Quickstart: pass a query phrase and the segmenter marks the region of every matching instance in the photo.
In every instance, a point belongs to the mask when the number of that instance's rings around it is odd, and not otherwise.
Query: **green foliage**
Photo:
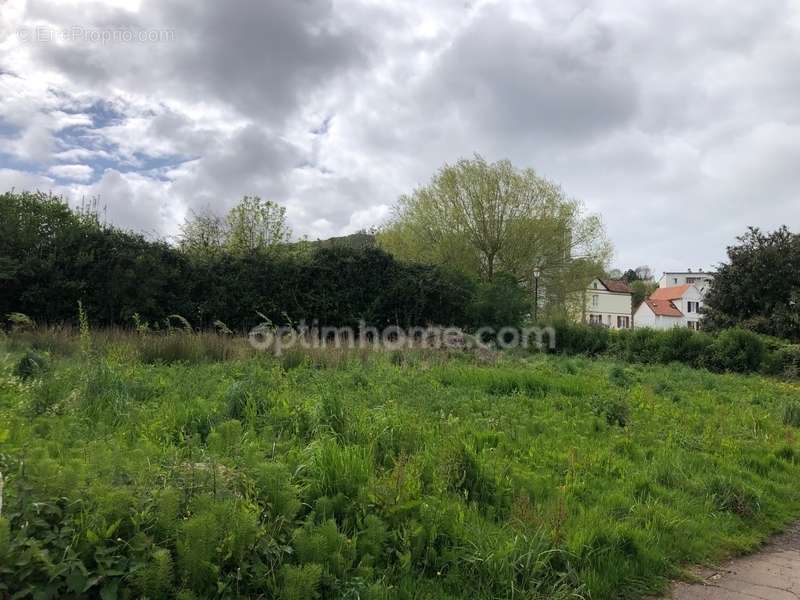
[[[784,407],[783,422],[786,425],[800,428],[800,402],[790,402]]]
[[[476,298],[472,307],[471,322],[498,330],[504,327],[520,327],[525,316],[530,310],[531,300],[527,291],[519,285],[518,280],[508,273],[499,273],[491,282],[479,284]]]
[[[784,226],[770,233],[764,233],[752,227],[742,236],[738,238],[738,244],[728,248],[728,262],[719,267],[705,301],[705,312],[704,322],[708,328],[719,329],[741,326],[754,331],[800,342],[800,262],[800,235],[791,232]]]
[[[315,450],[313,460],[313,479],[311,483],[316,491],[316,496],[333,496],[341,494],[350,499],[355,499],[361,489],[369,480],[372,469],[372,458],[370,448],[359,446],[342,446],[331,440],[323,440]]]
[[[742,329],[736,328],[722,331],[709,347],[705,363],[717,370],[735,372],[750,372],[759,370],[765,355],[764,343],[758,335]]]
[[[29,350],[19,359],[13,373],[18,377],[24,380],[42,375],[48,369],[49,365],[48,359],[46,355],[31,350]]]
[[[531,282],[536,264],[540,271],[543,287],[557,304],[562,304],[568,294],[582,289],[587,274],[607,262],[610,246],[599,218],[594,215],[584,215],[582,204],[567,197],[557,185],[539,176],[531,169],[517,169],[507,160],[490,163],[478,155],[442,167],[428,184],[401,198],[395,208],[395,217],[378,235],[379,244],[404,260],[451,266],[460,272],[490,282],[501,272],[511,273],[517,281]],[[580,255],[581,259],[565,260]]]
[[[183,246],[184,250],[81,218],[60,199],[42,194],[8,193],[0,196],[0,314],[14,313],[18,329],[25,321],[22,312],[41,322],[80,324],[74,308],[80,300],[82,316],[91,315],[92,324],[129,326],[132,322],[141,333],[170,330],[169,315],[185,315],[184,329],[202,328],[224,323],[227,330],[247,331],[257,323],[260,312],[277,324],[318,321],[327,326],[357,326],[362,319],[370,326],[383,327],[392,322],[407,327],[432,323],[467,326],[476,291],[474,281],[445,267],[402,263],[375,247],[320,246],[302,254],[289,251],[281,210],[276,205],[251,197],[234,209],[225,238],[215,242],[214,234]],[[142,348],[145,361],[197,360],[195,341],[180,337],[143,335]]]
[[[285,565],[282,572],[283,584],[281,592],[281,597],[287,600],[309,600],[319,598],[319,591],[320,581],[322,574],[322,566],[318,564],[308,564],[300,566]]]
[[[226,361],[140,361],[136,343],[151,333],[112,334],[95,329],[91,364],[76,352],[54,354],[49,371],[24,382],[11,375],[17,361],[32,345],[30,332],[0,339],[0,469],[5,479],[0,533],[0,597],[48,592],[52,597],[301,598],[510,598],[633,597],[655,594],[683,564],[713,560],[733,549],[746,549],[800,514],[796,485],[800,470],[800,445],[791,428],[798,422],[798,384],[754,375],[717,374],[676,364],[633,364],[540,354],[500,357],[494,366],[478,365],[468,354],[406,353],[400,362],[380,352],[358,360],[311,355],[291,370],[282,369],[279,359],[260,356]],[[682,334],[670,343],[679,347],[687,341]]]
[[[761,507],[759,495],[748,486],[730,479],[722,477],[715,477],[710,482],[707,489],[716,508],[723,511],[731,512],[743,518],[752,518],[760,511]]]

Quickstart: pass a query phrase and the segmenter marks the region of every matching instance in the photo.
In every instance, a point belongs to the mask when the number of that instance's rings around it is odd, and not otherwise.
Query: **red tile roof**
[[[653,300],[672,300],[681,298],[691,285],[691,283],[677,286],[658,288],[648,297]]]
[[[649,306],[654,313],[659,316],[682,317],[683,313],[679,310],[671,300],[667,299],[654,299],[652,294],[649,298],[645,299],[645,303]]]
[[[601,282],[609,291],[617,293],[633,293],[629,286],[627,282],[623,280],[605,279],[600,279]]]

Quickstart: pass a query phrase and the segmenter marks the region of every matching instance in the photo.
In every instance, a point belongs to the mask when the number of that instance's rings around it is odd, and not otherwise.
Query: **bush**
[[[601,326],[563,321],[555,324],[555,351],[564,354],[584,354],[592,356],[604,353],[609,348],[610,332],[608,328]]]
[[[764,360],[765,352],[764,342],[757,334],[741,329],[736,328],[726,330],[719,334],[709,347],[705,357],[706,366],[719,371],[740,372],[753,372],[759,370]]]
[[[19,361],[15,367],[14,374],[21,379],[25,380],[33,377],[37,377],[47,370],[48,366],[48,361],[46,355],[38,353],[32,350],[28,350]]]
[[[659,346],[660,353],[659,360],[664,363],[681,362],[693,366],[699,366],[702,362],[704,356],[713,341],[708,334],[692,331],[687,328],[676,327],[660,334]]]
[[[648,328],[635,329],[631,332],[623,335],[623,340],[627,341],[624,347],[620,348],[623,354],[621,357],[630,362],[655,363],[660,361],[663,354],[662,349],[662,337],[664,333]]]

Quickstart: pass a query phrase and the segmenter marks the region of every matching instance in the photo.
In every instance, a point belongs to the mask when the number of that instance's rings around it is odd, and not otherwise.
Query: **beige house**
[[[614,329],[627,329],[633,327],[632,292],[626,281],[596,278],[590,282],[585,292],[585,300],[583,304],[582,320],[586,323],[605,326]]]

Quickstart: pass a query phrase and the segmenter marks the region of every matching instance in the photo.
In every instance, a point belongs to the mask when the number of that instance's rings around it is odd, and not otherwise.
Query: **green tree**
[[[570,295],[585,286],[587,277],[603,269],[612,251],[599,217],[585,214],[580,203],[565,196],[560,187],[538,175],[531,169],[518,170],[508,161],[489,163],[477,155],[472,160],[463,159],[439,170],[428,185],[400,198],[391,221],[378,235],[379,244],[401,259],[447,265],[484,281],[491,281],[499,271],[510,273],[526,286],[531,286],[535,270],[540,273],[540,293],[550,304],[563,306]]]
[[[226,247],[232,254],[248,254],[273,249],[278,246],[288,243],[291,236],[291,231],[285,219],[286,209],[272,201],[264,200],[257,196],[245,196],[239,204],[231,209],[226,217]]]
[[[224,219],[207,209],[200,212],[192,211],[182,226],[179,238],[179,246],[182,251],[193,256],[202,257],[218,255],[225,247],[228,237],[227,225]]]
[[[744,235],[737,238],[739,244],[727,248],[728,262],[719,266],[706,298],[704,324],[706,328],[717,329],[739,326],[759,332],[800,341],[800,235],[792,233],[785,225],[771,233],[764,233],[757,228],[751,226]]]

